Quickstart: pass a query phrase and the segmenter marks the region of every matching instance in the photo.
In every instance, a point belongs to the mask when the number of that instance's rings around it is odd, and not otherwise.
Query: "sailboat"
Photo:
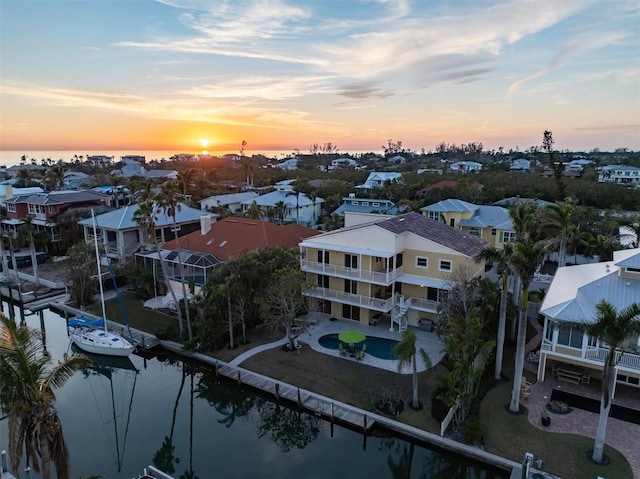
[[[113,331],[108,331],[107,327],[103,285],[101,279],[101,275],[100,259],[96,227],[96,220],[92,209],[92,215],[98,277],[103,317],[96,320],[85,317],[79,317],[71,320],[67,323],[72,328],[70,332],[70,336],[73,343],[79,348],[86,352],[96,354],[114,356],[127,357],[135,350],[135,346],[121,335]]]

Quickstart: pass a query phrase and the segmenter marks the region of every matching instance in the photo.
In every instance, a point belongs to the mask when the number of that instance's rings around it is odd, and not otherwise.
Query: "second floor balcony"
[[[623,369],[636,372],[640,371],[640,355],[635,352],[625,351],[618,349],[615,354],[616,369]],[[606,360],[609,350],[606,348],[595,346],[586,346],[581,355],[580,358],[591,364],[602,366]],[[541,347],[542,351],[552,352],[557,354],[553,347],[553,343],[547,339],[544,339]],[[570,359],[575,359],[574,357],[566,356]]]
[[[363,307],[368,309],[386,313],[390,312],[394,305],[394,300],[392,297],[388,298],[375,298],[367,296],[338,291],[320,287],[313,287],[305,293],[309,296],[325,300],[336,301],[340,303]]]
[[[402,266],[392,270],[378,271],[372,271],[360,268],[352,268],[302,259],[301,262],[301,270],[305,272],[337,277],[386,286],[391,285],[402,272]]]

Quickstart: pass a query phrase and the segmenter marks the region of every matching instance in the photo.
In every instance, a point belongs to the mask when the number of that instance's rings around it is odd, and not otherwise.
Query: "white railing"
[[[445,417],[441,424],[440,437],[444,436],[460,404],[459,397],[453,406],[449,410],[448,414]]]
[[[304,294],[309,296],[322,299],[333,300],[343,303],[365,307],[369,309],[375,310],[387,313],[392,309],[394,303],[392,298],[386,299],[374,298],[367,296],[338,291],[320,287],[313,287]]]
[[[341,266],[324,263],[320,263],[301,258],[301,270],[307,272],[358,280],[383,285],[390,285],[396,278],[402,274],[402,266],[393,270],[380,272],[361,269],[354,269]]]
[[[35,219],[42,220],[47,220],[47,217],[45,213],[35,213]]]
[[[439,303],[436,301],[413,297],[410,298],[411,302],[409,308],[434,313],[438,311],[438,307]]]
[[[640,370],[640,355],[629,352],[624,352],[616,349],[615,360],[617,367],[622,367],[631,369]],[[607,348],[596,347],[588,346],[584,358],[601,363],[605,362],[609,352]]]
[[[547,351],[551,351],[552,349],[552,342],[547,339],[543,339],[542,342],[541,346],[541,350]]]

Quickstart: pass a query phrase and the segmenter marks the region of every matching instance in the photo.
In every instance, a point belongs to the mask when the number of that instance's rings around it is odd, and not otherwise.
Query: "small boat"
[[[103,318],[97,319],[92,319],[85,317],[78,317],[68,321],[68,325],[72,328],[70,332],[71,339],[76,346],[86,352],[95,354],[115,356],[128,357],[135,350],[135,346],[120,335],[114,332],[109,332],[106,328],[105,322]]]
[[[102,276],[96,228],[96,222],[93,210],[92,211],[94,238],[98,276],[97,276],[100,287],[100,292],[102,308],[103,318],[93,320],[89,318],[83,317],[76,318],[69,321],[68,325],[72,327],[70,334],[72,342],[79,348],[86,352],[96,354],[125,357],[130,355],[134,351],[136,347],[121,335],[114,331],[108,331],[107,327],[103,285],[101,280]]]

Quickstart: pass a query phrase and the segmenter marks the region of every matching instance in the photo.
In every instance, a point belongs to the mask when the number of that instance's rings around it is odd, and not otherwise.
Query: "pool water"
[[[356,345],[356,349],[361,349],[363,344],[366,344],[366,353],[378,358],[381,359],[391,360],[396,358],[393,353],[395,346],[400,342],[395,340],[376,337],[367,337],[365,341]],[[338,334],[328,334],[319,338],[319,344],[325,348],[338,350],[341,342],[338,338]]]

